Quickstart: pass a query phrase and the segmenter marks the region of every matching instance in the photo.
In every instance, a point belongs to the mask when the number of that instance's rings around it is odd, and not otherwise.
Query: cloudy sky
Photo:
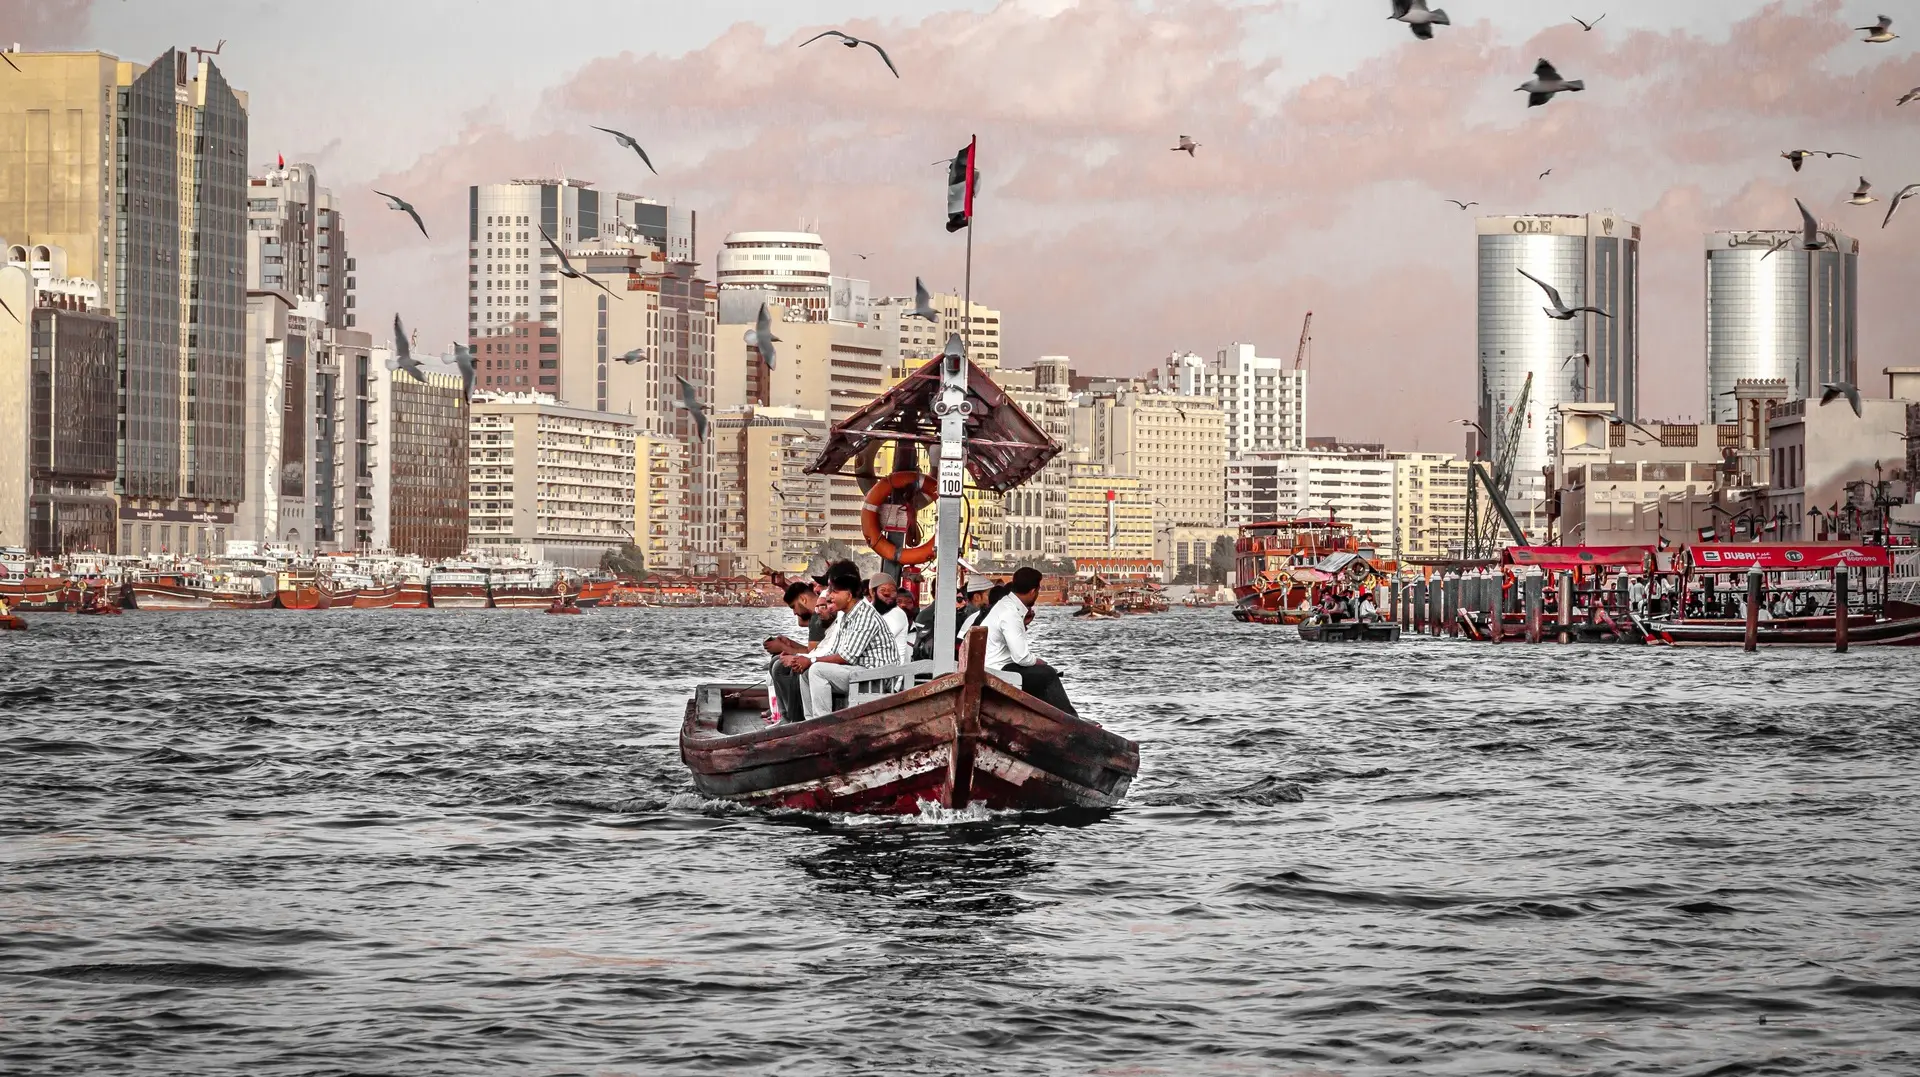
[[[1893,102],[1920,82],[1920,15],[1899,42],[1868,46],[1847,29],[1908,6],[1881,0],[1616,0],[1447,0],[1454,24],[1426,43],[1386,19],[1389,0],[1167,0],[802,0],[681,3],[581,0],[548,7],[511,0],[333,0],[316,6],[252,0],[0,0],[0,34],[30,49],[90,48],[145,62],[169,46],[226,44],[218,62],[252,101],[253,160],[310,159],[346,203],[366,322],[397,308],[432,341],[464,332],[464,201],[468,184],[558,173],[696,208],[708,264],[726,230],[817,225],[844,270],[891,292],[960,282],[964,240],[945,233],[942,159],[977,133],[983,184],[976,235],[975,297],[1004,310],[1007,361],[1068,353],[1084,371],[1141,372],[1175,349],[1210,353],[1235,339],[1289,356],[1304,312],[1315,311],[1311,433],[1451,450],[1474,398],[1473,222],[1443,199],[1478,200],[1476,213],[1616,211],[1644,225],[1642,411],[1660,418],[1703,414],[1703,231],[1795,225],[1794,196],[1863,241],[1861,380],[1884,395],[1881,367],[1920,363],[1920,202],[1881,231],[1881,209],[1843,204],[1860,171],[1885,194],[1920,179],[1920,105]],[[1589,88],[1536,109],[1512,92],[1541,56]],[[896,81],[869,51],[795,45],[828,26],[881,40],[903,73]],[[438,238],[428,243],[370,193],[375,187],[412,198]],[[588,124],[635,132],[662,172],[655,179]],[[1817,159],[1797,176],[1776,154],[1792,147],[1849,150],[1865,161]],[[1181,132],[1203,143],[1197,159],[1166,152]],[[1571,21],[1607,15],[1590,34]]]

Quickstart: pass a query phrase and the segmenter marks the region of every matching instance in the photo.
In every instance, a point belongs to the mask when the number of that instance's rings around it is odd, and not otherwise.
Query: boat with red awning
[[[1752,568],[1766,573],[1766,591],[1785,608],[1786,616],[1769,615],[1758,622],[1755,639],[1758,646],[1835,646],[1839,639],[1835,569],[1848,570],[1851,595],[1846,608],[1846,642],[1853,646],[1920,646],[1920,606],[1887,599],[1887,585],[1894,558],[1887,547],[1867,543],[1814,542],[1806,543],[1711,543],[1688,546],[1681,555],[1682,593],[1696,602],[1708,594],[1723,602]],[[1720,616],[1721,610],[1709,610],[1705,616],[1680,616],[1649,621],[1648,632],[1657,639],[1675,646],[1741,646],[1745,638],[1745,618]],[[1716,589],[1709,584],[1725,576],[1735,577]],[[1691,585],[1693,577],[1703,577],[1703,586],[1697,592]]]

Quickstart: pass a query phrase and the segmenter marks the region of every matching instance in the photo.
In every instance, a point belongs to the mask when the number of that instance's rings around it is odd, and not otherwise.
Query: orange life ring
[[[937,482],[931,475],[904,471],[896,472],[874,483],[864,496],[862,510],[862,533],[871,550],[885,561],[894,561],[904,566],[917,565],[932,560],[935,554],[935,544],[932,538],[916,546],[901,551],[885,536],[879,522],[878,507],[896,492],[917,486],[921,494],[929,500],[936,500],[938,496]]]

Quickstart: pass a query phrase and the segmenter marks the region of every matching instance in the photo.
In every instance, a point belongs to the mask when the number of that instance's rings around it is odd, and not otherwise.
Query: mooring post
[[[1387,607],[1390,611],[1390,619],[1392,623],[1404,626],[1405,622],[1402,607],[1402,582],[1396,577],[1390,584],[1390,599]]]
[[[1557,574],[1557,606],[1558,644],[1567,644],[1571,642],[1571,633],[1573,597],[1573,573],[1564,570]]]
[[[1747,572],[1746,589],[1746,602],[1743,649],[1747,652],[1755,652],[1757,648],[1760,602],[1764,578],[1762,570],[1757,566],[1751,566]]]
[[[1443,616],[1447,634],[1451,637],[1457,638],[1459,634],[1458,614],[1459,610],[1460,576],[1456,573],[1449,573],[1445,580],[1444,593]]]
[[[1849,646],[1849,572],[1845,565],[1835,567],[1834,574],[1835,619],[1835,653],[1847,653]]]
[[[1524,580],[1525,639],[1529,644],[1537,644],[1543,641],[1543,591],[1544,579],[1537,569],[1530,569]]]

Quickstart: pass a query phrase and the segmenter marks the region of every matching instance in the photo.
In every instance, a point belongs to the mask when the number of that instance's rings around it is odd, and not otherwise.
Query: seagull
[[[1860,391],[1850,382],[1834,382],[1832,383],[1823,383],[1820,404],[1823,407],[1837,399],[1845,398],[1858,418],[1863,416]]]
[[[763,301],[756,318],[755,327],[744,334],[745,342],[756,349],[769,370],[774,369],[776,349],[772,345],[781,340],[773,332],[769,305]]]
[[[590,125],[592,129],[611,134],[622,147],[633,150],[652,172],[658,176],[657,170],[652,164],[646,152],[632,136],[617,130]]]
[[[1186,151],[1192,158],[1200,144],[1194,141],[1190,136],[1183,134],[1178,137],[1178,145],[1169,149],[1173,152]]]
[[[1862,176],[1859,181],[1859,186],[1848,200],[1849,204],[1858,205],[1867,205],[1879,201],[1868,193],[1872,185]]]
[[[400,315],[396,313],[394,320],[394,357],[398,369],[404,369],[420,382],[425,383],[424,373],[418,361],[412,357],[410,343],[404,329]]]
[[[1583,20],[1578,17],[1572,17],[1575,22],[1581,25],[1584,31],[1591,31],[1593,27],[1606,17],[1605,13],[1590,22]]]
[[[800,47],[829,36],[838,37],[846,48],[853,49],[863,44],[873,48],[881,57],[896,78],[900,77],[889,56],[880,45],[872,41],[859,39],[836,29],[826,31],[801,43]]]
[[[16,72],[21,72],[21,70],[7,54],[7,50],[0,50],[0,60],[5,60],[6,64]]]
[[[1590,360],[1590,356],[1586,353],[1574,353],[1563,359],[1562,369],[1565,369],[1568,364],[1575,359]]]
[[[1556,320],[1569,321],[1577,314],[1583,312],[1591,312],[1604,317],[1612,317],[1599,307],[1585,306],[1570,308],[1566,307],[1557,289],[1522,269],[1516,267],[1516,271],[1543,289],[1553,306],[1542,310],[1550,317]]]
[[[915,304],[914,309],[904,316],[913,317],[919,317],[936,324],[939,322],[939,314],[932,306],[930,294],[920,278],[916,277],[915,288]]]
[[[1793,234],[1787,233],[1776,238],[1771,244],[1768,251],[1761,256],[1762,261],[1783,249],[1793,241]]]
[[[1789,160],[1795,172],[1801,171],[1804,161],[1809,157],[1815,155],[1822,155],[1831,158],[1837,156],[1843,156],[1858,160],[1858,155],[1837,151],[1804,150],[1797,149],[1783,152],[1778,156]]]
[[[476,376],[472,350],[469,346],[454,343],[454,361],[461,373],[463,384],[463,398],[470,400]]]
[[[1920,87],[1915,87],[1904,94],[1896,101],[1896,105],[1900,106],[1917,99],[1920,99]]]
[[[1445,199],[1450,203],[1454,204],[1463,211],[1471,207],[1480,204],[1476,201],[1463,202],[1455,199]]]
[[[696,387],[685,376],[675,376],[681,388],[681,402],[684,407],[693,417],[698,437],[705,439],[708,428],[708,417],[698,398]]]
[[[1892,20],[1890,16],[1880,15],[1874,25],[1854,29],[1867,32],[1868,36],[1864,39],[1864,43],[1887,43],[1900,36],[1891,32]]]
[[[1423,40],[1431,40],[1433,36],[1432,25],[1450,25],[1450,19],[1444,10],[1428,10],[1427,0],[1393,0],[1393,12],[1388,18],[1406,23],[1416,38]]]
[[[538,230],[559,261],[558,272],[565,277],[582,280],[604,291],[610,296],[621,298],[597,280],[576,270],[564,253],[542,227]]]
[[[1543,58],[1537,62],[1533,78],[1515,89],[1529,93],[1529,107],[1545,104],[1559,92],[1576,92],[1584,90],[1584,80],[1564,80],[1549,61]]]
[[[1920,192],[1920,183],[1907,185],[1890,200],[1889,208],[1883,221],[1882,228],[1884,229],[1890,221],[1902,202]]]
[[[412,204],[397,196],[376,190],[375,193],[387,199],[389,209],[405,212],[412,218],[422,233],[423,237],[430,238],[425,227],[420,215]]]
[[[1795,201],[1801,213],[1803,225],[1802,232],[1802,249],[1810,251],[1826,249],[1830,247],[1837,250],[1839,245],[1831,232],[1820,228],[1816,219],[1797,197]]]
[[[24,324],[24,323],[17,313],[14,312],[10,306],[5,303],[4,299],[0,299],[0,309],[4,309],[17,323]]]
[[[1554,169],[1550,168],[1537,175],[1537,179],[1543,179],[1552,174],[1553,170]]]
[[[641,362],[645,358],[644,349],[636,348],[614,358],[615,362],[631,365]]]

